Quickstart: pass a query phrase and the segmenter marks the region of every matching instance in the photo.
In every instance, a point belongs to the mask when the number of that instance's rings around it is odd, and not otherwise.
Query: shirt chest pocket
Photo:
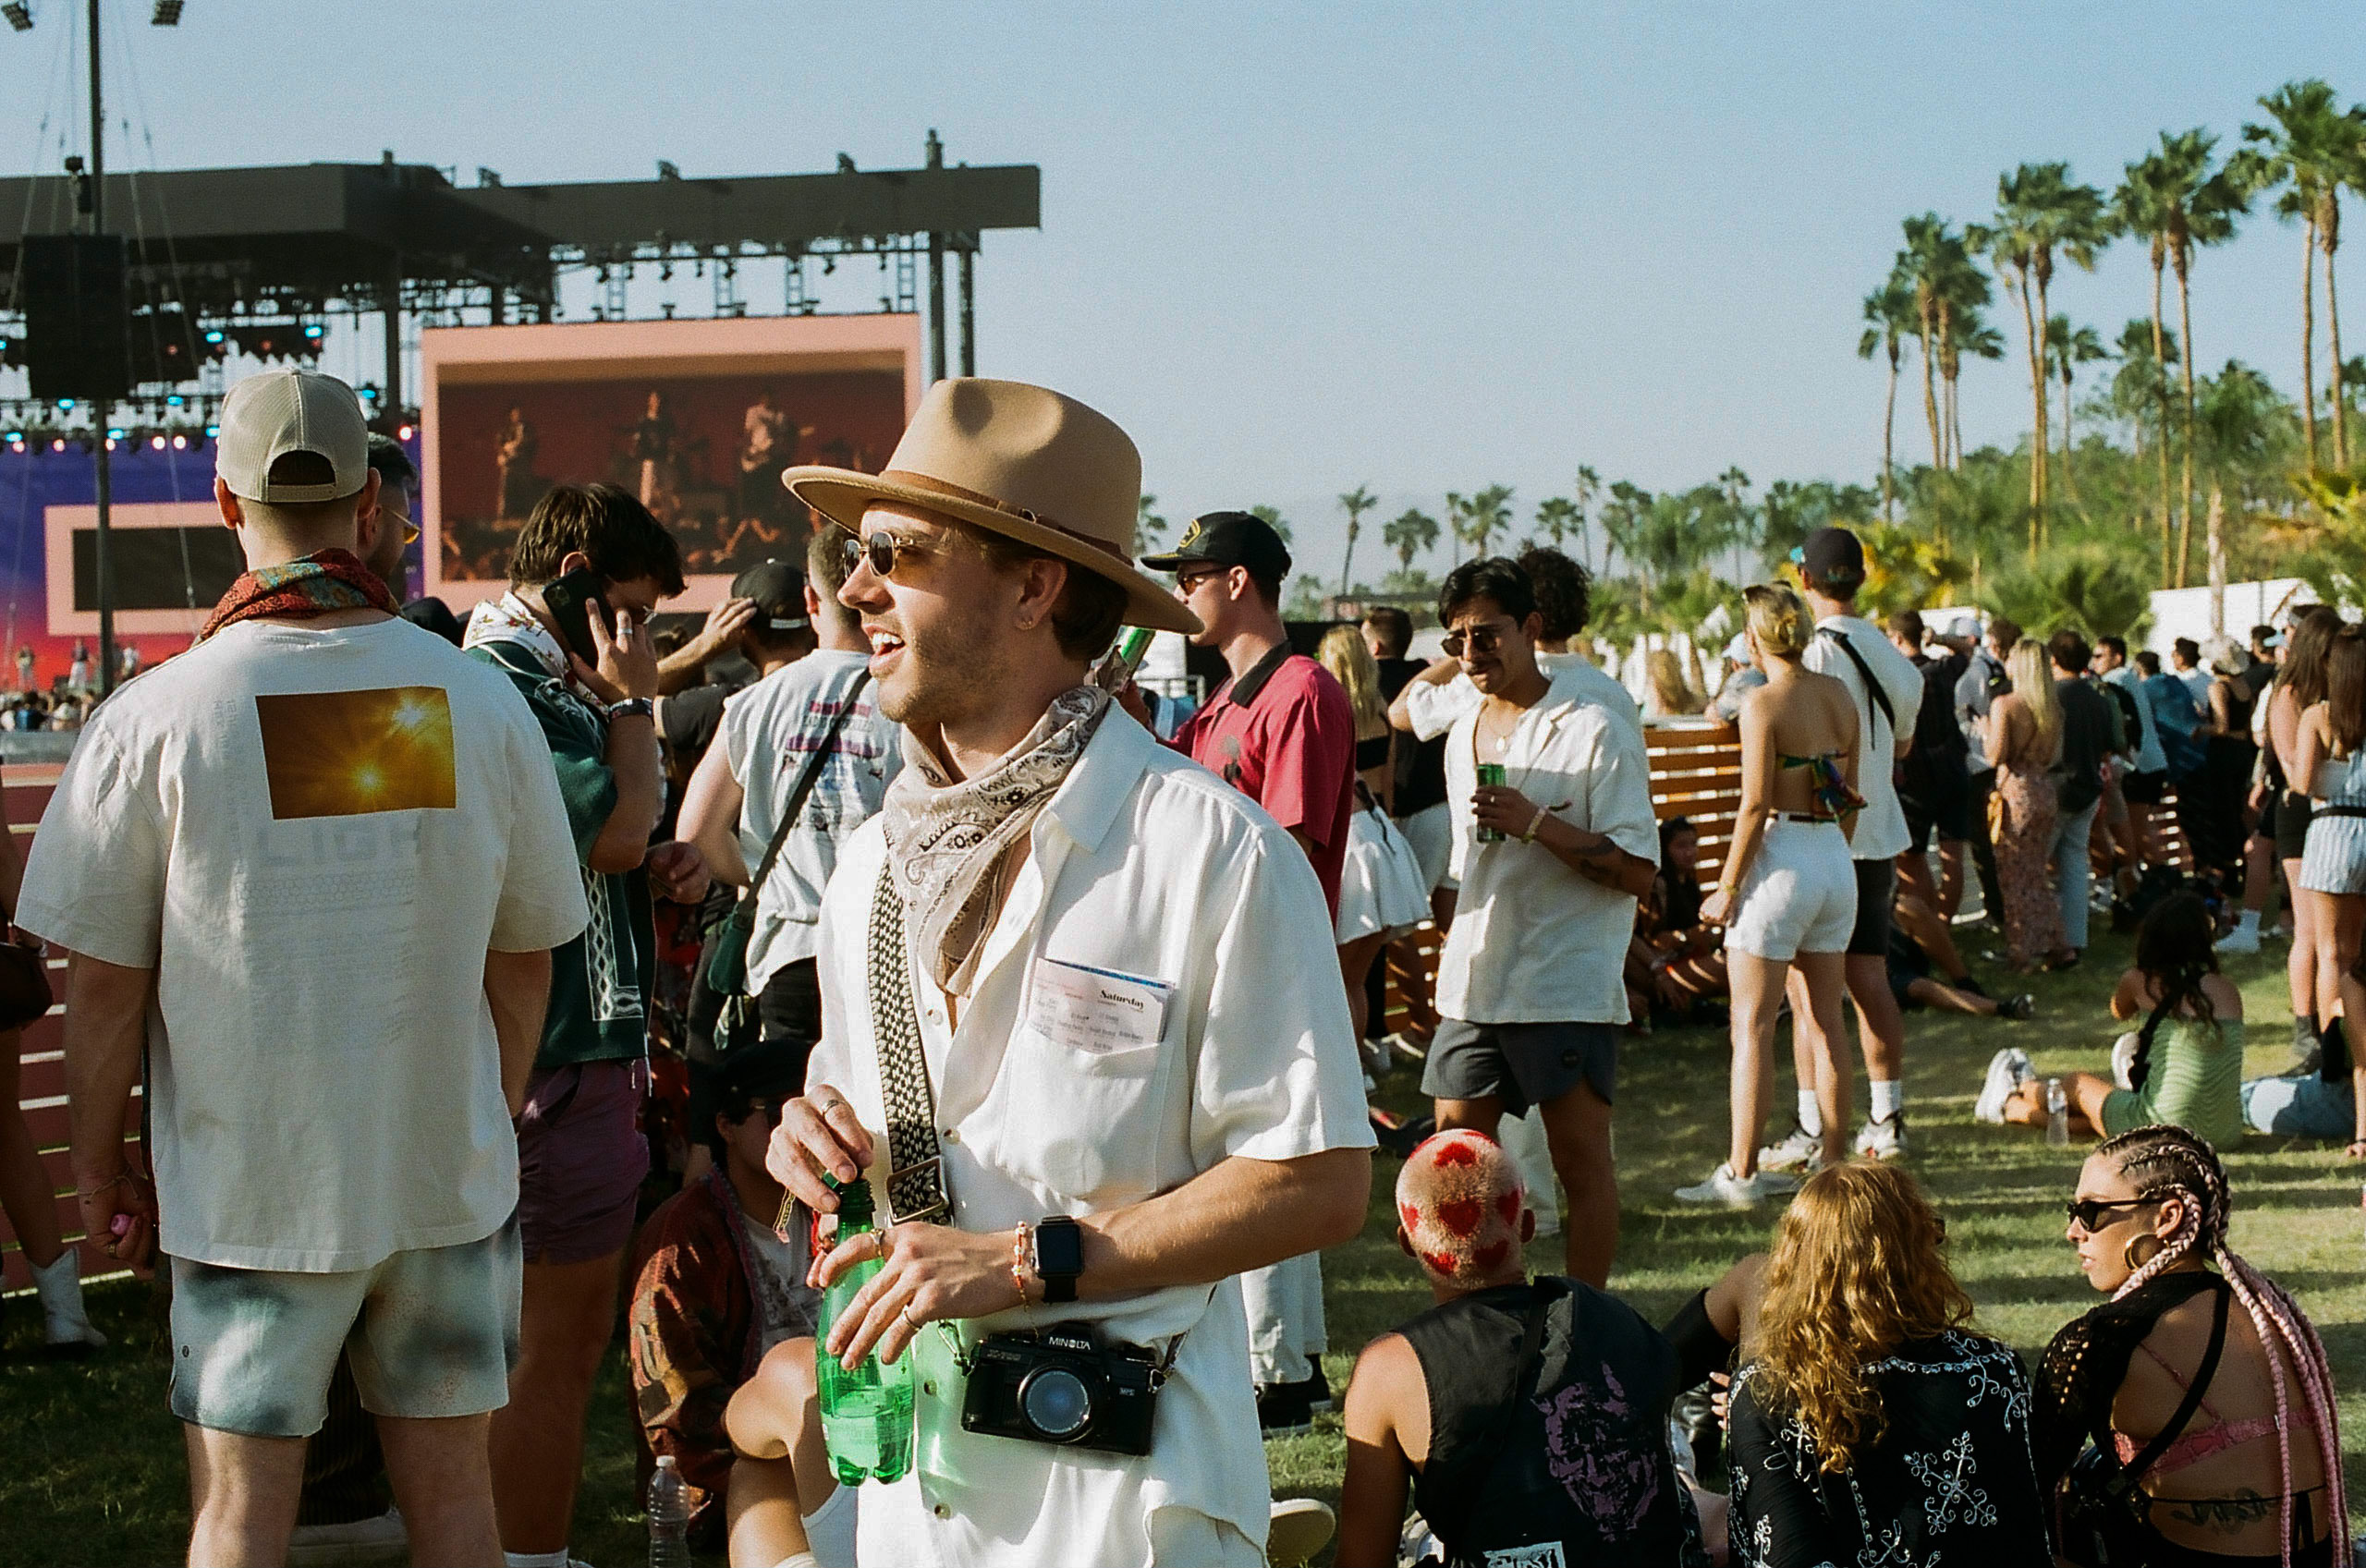
[[[1170,1024],[1155,987],[1039,963],[1006,1052],[995,1091],[998,1154],[1013,1173],[1094,1207],[1137,1200],[1155,1191],[1177,1046],[1165,1038]]]

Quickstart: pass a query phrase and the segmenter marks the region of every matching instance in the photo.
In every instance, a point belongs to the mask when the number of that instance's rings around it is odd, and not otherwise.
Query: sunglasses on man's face
[[[874,577],[884,579],[892,577],[899,561],[906,553],[927,553],[926,547],[883,530],[864,538],[848,533],[843,542],[845,571],[849,578],[863,565],[868,565]]]
[[[1474,626],[1464,631],[1450,632],[1443,638],[1442,645],[1445,656],[1460,659],[1466,648],[1475,654],[1482,655],[1493,652],[1498,648],[1506,628],[1499,626]]]
[[[416,542],[421,539],[422,530],[409,514],[396,511],[390,507],[381,504],[375,509],[382,519],[390,517],[398,521],[402,530],[403,541],[406,545]]]
[[[2148,1199],[2105,1200],[2092,1198],[2076,1198],[2066,1204],[2066,1212],[2068,1222],[2092,1235],[2106,1224],[2105,1216],[2116,1210],[2141,1207]]]

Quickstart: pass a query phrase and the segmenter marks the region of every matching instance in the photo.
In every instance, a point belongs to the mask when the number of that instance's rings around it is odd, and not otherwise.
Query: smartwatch
[[[1076,1282],[1083,1268],[1081,1227],[1074,1218],[1056,1214],[1039,1221],[1032,1229],[1031,1267],[1043,1283],[1045,1303],[1065,1303],[1076,1300]]]
[[[605,716],[610,722],[628,717],[653,717],[653,701],[645,698],[628,698],[609,706],[605,711]]]

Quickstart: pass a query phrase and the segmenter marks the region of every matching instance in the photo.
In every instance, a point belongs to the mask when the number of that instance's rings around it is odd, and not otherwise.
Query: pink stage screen
[[[792,318],[431,330],[422,334],[427,589],[459,609],[501,591],[518,529],[553,484],[611,481],[637,494],[680,541],[692,591],[668,609],[701,609],[718,599],[731,576],[767,556],[801,556],[811,516],[780,486],[783,468],[814,462],[873,471],[883,467],[918,399],[920,337],[916,316]]]

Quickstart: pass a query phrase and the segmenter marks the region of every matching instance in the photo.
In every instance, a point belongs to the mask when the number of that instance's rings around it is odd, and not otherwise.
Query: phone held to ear
[[[544,587],[543,601],[567,648],[590,664],[597,664],[598,653],[588,628],[589,616],[595,612],[602,617],[604,628],[614,631],[614,614],[600,592],[604,581],[597,572],[586,566],[567,573]]]

